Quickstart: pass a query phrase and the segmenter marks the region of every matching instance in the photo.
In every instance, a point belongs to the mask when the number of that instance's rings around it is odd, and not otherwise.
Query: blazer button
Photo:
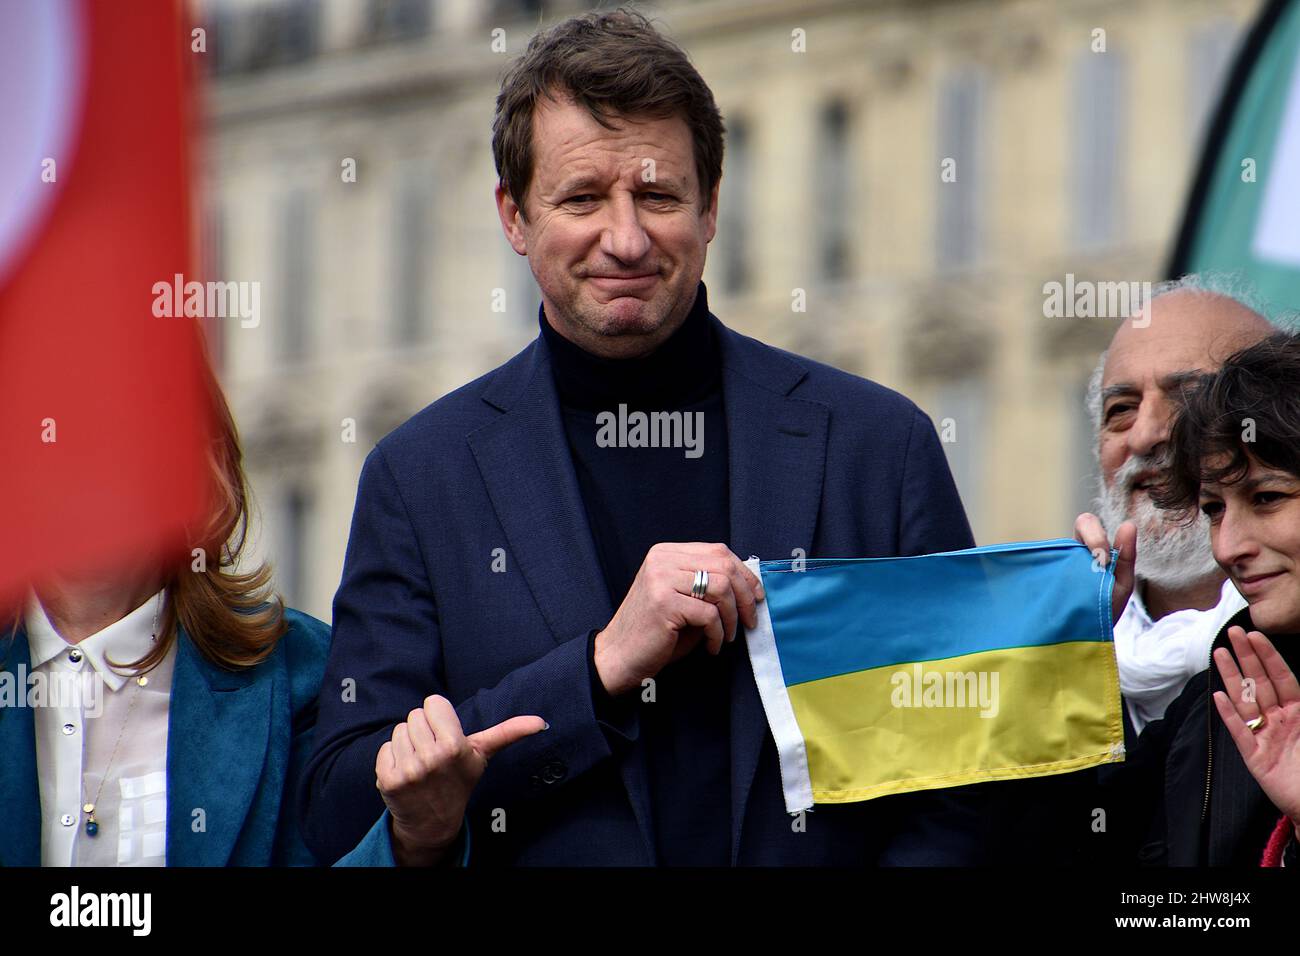
[[[567,767],[562,763],[558,761],[551,761],[542,768],[542,782],[548,785],[552,785],[561,781],[567,774]]]

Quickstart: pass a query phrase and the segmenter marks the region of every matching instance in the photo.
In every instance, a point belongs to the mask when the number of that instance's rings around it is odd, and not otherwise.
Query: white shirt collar
[[[1187,620],[1194,620],[1202,616],[1207,620],[1217,621],[1216,630],[1242,609],[1248,606],[1248,602],[1242,597],[1230,578],[1225,578],[1221,585],[1219,599],[1215,606],[1202,611],[1195,609],[1185,609],[1171,612],[1165,616],[1175,622]],[[1140,580],[1133,589],[1130,599],[1121,616],[1127,626],[1134,627],[1140,632],[1148,630],[1157,623],[1151,617],[1142,598],[1142,584]]]
[[[1125,616],[1131,616],[1136,619],[1131,622],[1141,631],[1145,631],[1152,626],[1153,622],[1142,598],[1143,581],[1138,580],[1135,585],[1124,613]]]
[[[31,668],[36,668],[74,646],[80,650],[112,691],[119,691],[130,675],[121,668],[142,658],[152,649],[154,620],[164,593],[159,591],[130,613],[74,645],[64,639],[53,627],[40,601],[34,594],[30,597],[25,617],[25,625],[31,657]]]

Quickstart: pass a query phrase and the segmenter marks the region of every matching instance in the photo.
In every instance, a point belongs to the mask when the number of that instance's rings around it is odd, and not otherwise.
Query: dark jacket
[[[1207,669],[1191,679],[1179,697],[1168,707],[1163,718],[1146,726],[1130,758],[1128,789],[1132,807],[1122,809],[1129,815],[1138,863],[1155,866],[1257,866],[1281,812],[1269,801],[1248,770],[1212,700],[1212,693],[1226,689],[1215,665],[1207,659]],[[1293,670],[1300,670],[1300,635],[1272,639]],[[1232,649],[1226,633],[1231,626],[1254,629],[1246,608],[1225,625],[1212,646]]]
[[[317,743],[302,793],[305,840],[322,859],[334,859],[361,839],[382,809],[372,772],[377,751],[396,725],[430,693],[451,699],[467,734],[515,715],[541,715],[551,726],[495,756],[471,799],[472,864],[638,865],[656,862],[644,753],[634,745],[615,753],[593,707],[587,636],[614,615],[567,444],[546,343],[540,336],[506,364],[437,401],[378,443],[363,466],[342,579],[334,604],[334,642],[321,696]],[[973,539],[932,422],[913,403],[879,385],[747,338],[708,316],[721,345],[730,482],[730,548],[741,557],[862,556],[911,555],[970,547]],[[727,829],[733,864],[963,863],[976,861],[979,820],[951,791],[890,797],[859,805],[820,807],[798,827],[784,811],[777,759],[746,654],[740,640],[730,647],[730,801],[717,809],[718,825]],[[632,741],[638,735],[634,708],[632,723],[618,730]]]

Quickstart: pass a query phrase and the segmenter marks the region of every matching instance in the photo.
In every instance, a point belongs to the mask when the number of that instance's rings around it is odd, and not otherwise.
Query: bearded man
[[[1217,565],[1210,550],[1208,522],[1203,515],[1191,524],[1170,517],[1152,504],[1148,490],[1164,476],[1166,444],[1179,389],[1200,374],[1214,370],[1229,354],[1266,336],[1274,329],[1266,319],[1236,298],[1215,289],[1204,278],[1193,275],[1155,287],[1145,318],[1122,323],[1089,383],[1087,403],[1093,420],[1100,473],[1097,512],[1106,534],[1112,539],[1121,522],[1133,521],[1137,528],[1136,587],[1113,631],[1130,740],[1150,722],[1159,719],[1190,677],[1208,667],[1211,645],[1220,628],[1247,603]],[[1096,516],[1080,515],[1075,530],[1082,541],[1105,540]]]

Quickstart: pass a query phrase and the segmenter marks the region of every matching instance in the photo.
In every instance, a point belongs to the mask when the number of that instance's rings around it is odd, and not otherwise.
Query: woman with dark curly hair
[[[1131,757],[1145,825],[1139,861],[1159,865],[1297,865],[1295,853],[1300,834],[1300,662],[1300,335],[1278,334],[1231,356],[1220,369],[1187,389],[1170,433],[1168,480],[1151,496],[1160,506],[1192,515],[1197,508],[1209,518],[1212,554],[1250,605],[1224,626],[1214,644],[1204,672],[1192,678],[1164,717],[1146,728]]]

